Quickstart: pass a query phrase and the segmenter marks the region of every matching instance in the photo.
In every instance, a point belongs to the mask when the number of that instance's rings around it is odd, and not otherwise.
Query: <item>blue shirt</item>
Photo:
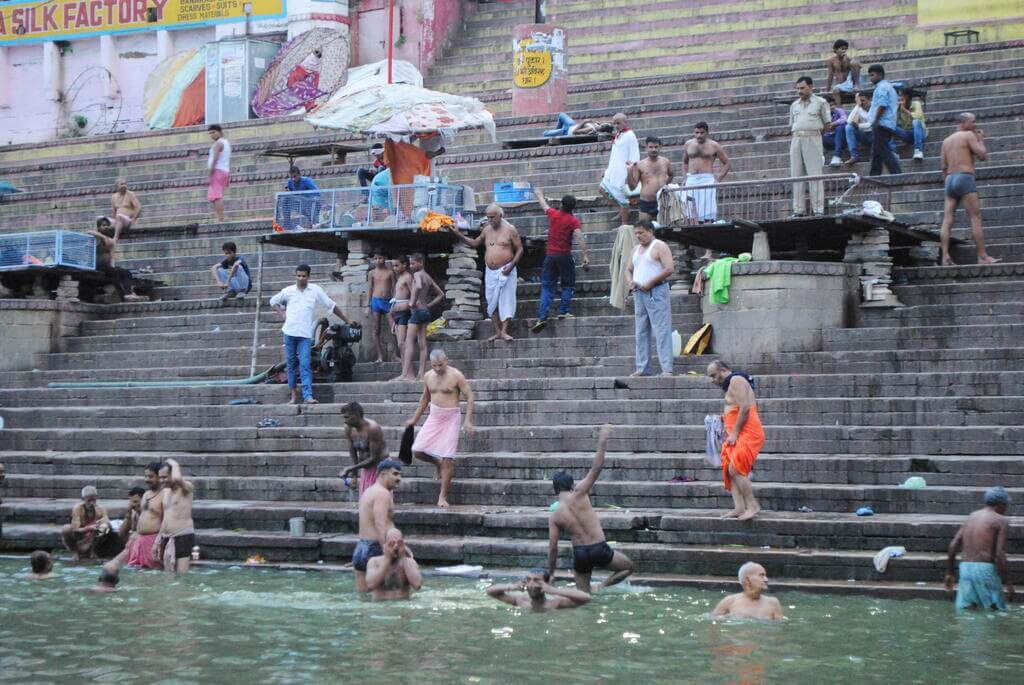
[[[306,176],[301,176],[297,185],[290,176],[286,184],[286,190],[294,192],[297,191],[301,191],[318,190],[318,187],[312,179]]]
[[[877,122],[879,126],[894,130],[897,126],[898,97],[895,90],[889,81],[883,79],[876,84],[872,96],[872,103],[868,115],[868,120],[874,125],[878,107],[885,106],[885,112]]]

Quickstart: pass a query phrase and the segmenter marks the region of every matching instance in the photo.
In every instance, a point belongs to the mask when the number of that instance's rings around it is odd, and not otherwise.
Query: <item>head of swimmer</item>
[[[430,362],[432,370],[439,375],[443,375],[447,369],[449,360],[445,351],[438,348],[430,351]]]
[[[744,593],[752,599],[756,599],[768,590],[768,581],[765,568],[759,564],[752,562],[748,562],[739,568],[738,578]]]
[[[544,598],[544,585],[548,583],[550,579],[550,575],[545,569],[537,567],[529,570],[524,581],[525,590],[532,600],[540,600]]]
[[[390,491],[396,489],[400,483],[402,478],[401,469],[401,463],[393,459],[385,459],[377,465],[377,483],[381,485]]]
[[[354,428],[359,428],[363,425],[364,411],[362,405],[357,402],[349,402],[341,407],[341,415],[345,425]]]
[[[649,220],[641,219],[634,224],[634,234],[637,241],[641,246],[646,247],[655,239],[654,232],[654,226]]]
[[[722,384],[731,372],[729,365],[722,360],[714,360],[708,365],[706,374],[712,384],[718,386]]]
[[[662,145],[661,139],[655,136],[648,136],[645,140],[645,147],[647,155],[649,159],[656,160],[659,156]]]

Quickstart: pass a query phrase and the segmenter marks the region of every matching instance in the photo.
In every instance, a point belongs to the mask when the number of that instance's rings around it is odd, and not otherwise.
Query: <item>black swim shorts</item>
[[[954,173],[947,176],[945,182],[945,195],[951,199],[960,200],[964,195],[977,192],[975,175],[967,173]]]
[[[374,557],[383,555],[383,550],[381,545],[378,541],[363,540],[361,539],[357,545],[353,553],[352,560],[353,567],[358,571],[365,572],[367,568],[367,564],[370,559]]]
[[[602,568],[608,566],[611,562],[614,555],[613,551],[606,541],[587,545],[573,545],[574,572],[584,574],[590,574],[594,568]]]
[[[639,211],[648,215],[652,220],[656,219],[659,209],[658,203],[655,199],[654,201],[639,198],[637,203]]]
[[[411,314],[411,310],[406,309],[401,311],[393,311],[392,316],[396,325],[399,326],[404,326],[408,324],[410,319]]]
[[[410,324],[423,325],[430,323],[431,317],[429,309],[416,309],[412,311],[409,321]]]

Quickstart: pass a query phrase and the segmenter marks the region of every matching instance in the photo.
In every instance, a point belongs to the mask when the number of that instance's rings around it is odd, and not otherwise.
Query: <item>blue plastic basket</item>
[[[66,231],[41,231],[34,232],[0,235],[0,270],[12,270],[31,266],[44,267],[60,265],[95,270],[96,248],[95,237],[88,235]]]
[[[533,196],[532,184],[528,182],[496,182],[494,185],[494,200],[498,203],[506,203],[525,202],[531,200]]]

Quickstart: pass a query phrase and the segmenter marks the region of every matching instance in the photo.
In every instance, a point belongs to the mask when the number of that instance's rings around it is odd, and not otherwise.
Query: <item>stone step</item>
[[[983,344],[997,346],[1009,346],[1017,343],[1024,332],[1024,323],[931,326],[875,327],[856,329],[834,329],[823,331],[822,340],[824,351],[858,348],[863,349],[947,349],[955,347],[976,347]]]
[[[1016,279],[995,279],[972,278],[958,281],[922,280],[908,285],[896,285],[894,290],[905,305],[970,305],[978,307],[990,304],[1014,303],[1020,301],[1024,290],[1024,278]]]
[[[969,304],[949,304],[915,305],[892,309],[863,309],[862,314],[864,324],[871,327],[900,327],[911,326],[962,325],[1024,323],[1024,294],[1018,302],[1008,302]]]

